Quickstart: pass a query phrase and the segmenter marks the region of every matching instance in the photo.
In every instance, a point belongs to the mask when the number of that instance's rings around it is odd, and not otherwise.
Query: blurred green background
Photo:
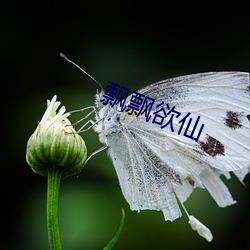
[[[154,82],[171,77],[199,72],[226,70],[250,71],[249,19],[247,9],[234,3],[222,6],[209,1],[209,5],[196,6],[168,3],[124,1],[99,2],[49,1],[36,2],[14,1],[1,5],[1,37],[2,135],[2,204],[1,249],[47,250],[48,246],[46,226],[46,178],[34,174],[25,161],[26,144],[29,137],[34,131],[46,108],[46,100],[56,94],[68,111],[92,105],[97,87],[93,81],[59,57],[59,52],[64,52],[105,86],[111,81],[134,90]],[[121,235],[114,249],[225,249],[235,244],[239,249],[248,249],[249,225],[249,189],[240,184],[234,177],[226,182],[237,201],[236,205],[223,209],[218,207],[205,190],[196,190],[186,203],[187,210],[210,228],[215,238],[209,243],[192,231],[185,216],[173,222],[165,222],[161,212],[153,211],[132,212],[122,195],[114,169],[106,153],[102,152],[90,160],[79,177],[70,177],[62,181],[60,193],[60,225],[63,250],[102,249],[113,235],[119,223],[121,215],[121,206],[125,209],[126,215],[125,224]],[[89,154],[102,146],[93,130],[82,134],[87,146]],[[71,121],[77,121],[82,114],[71,116]],[[245,180],[246,186],[250,187],[250,176]]]

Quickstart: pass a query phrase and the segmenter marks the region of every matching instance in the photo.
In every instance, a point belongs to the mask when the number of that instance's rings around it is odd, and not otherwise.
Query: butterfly
[[[194,119],[200,117],[199,123],[204,124],[198,140],[173,132],[169,126],[161,128],[157,123],[147,122],[146,115],[138,115],[134,113],[122,112],[117,105],[103,105],[104,91],[97,92],[95,99],[95,121],[91,121],[93,128],[99,135],[99,140],[105,146],[96,152],[99,152],[106,148],[116,170],[122,192],[131,209],[139,211],[148,209],[162,211],[166,221],[173,221],[182,215],[180,206],[182,206],[189,219],[190,226],[210,242],[213,237],[210,230],[187,211],[183,203],[187,200],[194,189],[198,187],[206,189],[220,207],[225,207],[236,203],[227,187],[220,177],[224,175],[228,179],[232,173],[242,182],[250,170],[250,123],[247,116],[250,112],[250,91],[249,74],[242,72],[207,72],[172,78],[154,83],[135,92],[137,92],[155,100],[150,111],[151,116],[159,111],[159,105],[163,102],[179,111],[181,119],[191,113],[190,118]],[[193,134],[194,123],[180,123],[173,119],[172,123],[174,130],[180,131],[180,127],[187,134]],[[132,98],[132,94],[127,98],[125,106],[130,106]]]
[[[109,105],[103,106],[101,101],[103,97],[103,92],[97,94],[95,99],[96,109],[96,121],[98,121],[93,128],[99,135],[99,139],[108,149],[108,153],[116,170],[123,195],[130,205],[131,210],[161,210],[166,220],[173,221],[181,216],[181,211],[178,202],[183,204],[191,194],[195,187],[206,188],[218,205],[223,207],[236,203],[220,176],[225,175],[228,179],[231,173],[235,174],[241,182],[250,170],[250,124],[247,116],[250,112],[250,102],[249,77],[248,73],[236,72],[208,72],[167,79],[150,85],[136,91],[156,100],[150,112],[156,112],[159,104],[164,101],[179,111],[183,117],[191,112],[194,117],[199,116],[204,126],[198,141],[176,134],[166,128],[161,129],[158,125],[146,121],[145,116],[128,115],[126,112],[122,112]],[[174,123],[174,127],[180,128],[180,124]],[[187,131],[192,132],[193,127],[189,127]],[[127,106],[132,99],[129,95]],[[184,124],[184,129],[188,126]]]

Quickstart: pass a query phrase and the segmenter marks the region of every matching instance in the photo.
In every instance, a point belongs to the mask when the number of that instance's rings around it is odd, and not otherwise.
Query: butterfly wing
[[[163,101],[180,112],[183,118],[190,111],[194,120],[198,115],[204,127],[198,142],[183,135],[171,131],[168,127],[162,128],[158,125],[148,121],[142,116],[129,115],[125,113],[121,114],[120,122],[126,127],[121,133],[114,133],[108,137],[110,147],[109,152],[117,172],[122,191],[132,210],[140,210],[147,209],[162,210],[166,220],[174,220],[181,215],[176,197],[182,202],[186,200],[196,186],[202,187],[208,190],[219,206],[224,207],[235,202],[226,186],[220,179],[221,171],[234,171],[241,181],[249,171],[250,135],[249,122],[246,117],[249,113],[250,108],[249,85],[248,74],[237,72],[212,73],[198,74],[175,78],[159,82],[137,91],[156,100],[151,110],[152,115],[157,109],[157,105]],[[180,129],[179,121],[174,121],[174,129]],[[190,134],[194,126],[190,126],[187,130]],[[183,124],[183,131],[187,128],[187,124]]]
[[[179,177],[164,165],[163,170],[166,174],[164,177],[159,171],[159,169],[162,163],[157,158],[150,150],[145,150],[146,146],[141,139],[131,131],[125,130],[121,133],[117,134],[113,134],[111,138],[109,139],[110,147],[108,151],[113,162],[118,176],[120,185],[124,196],[130,205],[131,210],[136,210],[138,211],[147,209],[156,210],[161,210],[164,212],[165,218],[172,221],[181,215],[175,195],[169,182],[171,178],[175,179],[177,182]]]
[[[246,116],[250,113],[250,104],[249,77],[248,73],[236,72],[219,72],[215,73],[206,73],[190,75],[166,80],[150,85],[138,91],[139,92],[156,100],[151,112],[153,112],[157,109],[157,105],[163,101],[171,107],[175,106],[175,110],[181,111],[181,116],[179,120],[189,112],[191,113],[187,120],[192,117],[193,121],[188,130],[190,134],[194,126],[194,121],[200,116],[199,124],[204,124],[202,134],[198,143],[192,145],[184,137],[182,140],[182,146],[191,146],[193,153],[199,154],[201,158],[212,166],[220,170],[227,171],[231,171],[238,170],[249,167],[250,133],[250,124]],[[177,132],[180,127],[179,121],[175,121]],[[187,126],[188,122],[185,122],[181,132],[183,133]],[[165,128],[163,133],[169,128]]]

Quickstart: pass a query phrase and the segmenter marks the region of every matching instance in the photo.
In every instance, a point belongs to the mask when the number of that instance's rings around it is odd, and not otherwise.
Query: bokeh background
[[[176,76],[199,72],[229,70],[249,71],[250,65],[249,21],[248,8],[239,2],[231,2],[221,6],[215,1],[192,4],[150,1],[139,2],[133,1],[74,1],[8,2],[1,3],[1,42],[1,111],[2,153],[1,192],[2,196],[1,209],[1,249],[47,250],[48,246],[46,226],[46,178],[33,173],[25,161],[26,142],[35,129],[46,107],[46,100],[56,94],[68,111],[93,105],[97,85],[88,77],[59,57],[59,52],[64,52],[105,86],[111,81],[134,90],[156,81]],[[132,212],[122,196],[114,168],[104,151],[90,160],[79,177],[72,177],[62,180],[60,194],[60,225],[63,250],[102,249],[111,238],[119,224],[122,206],[126,211],[126,219],[122,233],[114,249],[225,249],[234,244],[239,249],[248,249],[249,229],[249,196],[250,176],[245,179],[246,188],[234,178],[225,181],[238,202],[233,206],[223,209],[218,207],[205,190],[196,190],[186,203],[187,209],[211,229],[214,239],[210,244],[189,228],[186,215],[173,222],[165,222],[161,212],[153,211]],[[90,131],[82,134],[87,146],[89,154],[102,146],[94,132]],[[70,120],[76,121],[84,114],[75,114]]]

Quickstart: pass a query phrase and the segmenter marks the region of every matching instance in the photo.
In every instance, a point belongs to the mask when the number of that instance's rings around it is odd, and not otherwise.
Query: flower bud
[[[43,116],[41,121],[34,132],[29,139],[27,144],[26,159],[27,162],[35,173],[47,176],[48,172],[51,168],[59,168],[56,170],[62,171],[62,177],[65,177],[77,174],[83,165],[87,157],[87,151],[85,143],[79,134],[77,134],[70,122],[67,118],[71,113],[65,113],[66,109],[63,105],[57,114],[56,112],[61,102],[56,101],[56,96],[54,96],[52,100],[47,102],[48,107]]]

